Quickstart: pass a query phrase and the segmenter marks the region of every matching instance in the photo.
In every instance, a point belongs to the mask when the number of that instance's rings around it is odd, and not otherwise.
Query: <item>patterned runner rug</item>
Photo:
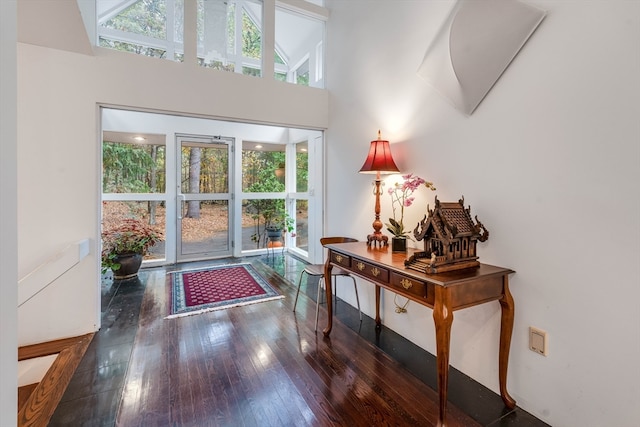
[[[222,265],[208,267],[203,269],[171,272],[167,274],[171,290],[171,312],[168,318],[172,318],[205,312],[284,298],[259,274],[251,264],[246,263]]]

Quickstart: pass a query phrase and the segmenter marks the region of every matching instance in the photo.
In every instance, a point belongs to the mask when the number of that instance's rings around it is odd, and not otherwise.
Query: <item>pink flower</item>
[[[386,224],[388,231],[398,237],[407,237],[408,233],[404,228],[403,220],[404,216],[404,208],[411,206],[415,199],[412,195],[419,187],[424,186],[432,190],[436,189],[431,182],[426,181],[422,178],[411,174],[402,175],[403,182],[395,184],[387,190],[392,199],[393,218],[389,218],[389,223]],[[396,204],[399,206],[399,221],[396,217],[397,209]]]

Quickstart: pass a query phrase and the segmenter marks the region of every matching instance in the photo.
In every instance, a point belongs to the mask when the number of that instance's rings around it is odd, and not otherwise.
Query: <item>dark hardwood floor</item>
[[[387,328],[376,332],[373,320],[366,316],[360,323],[356,309],[338,300],[333,331],[329,339],[314,331],[316,283],[304,283],[296,312],[292,312],[296,283],[304,264],[293,257],[287,255],[267,258],[248,258],[270,283],[284,295],[285,299],[167,320],[169,302],[165,269],[144,269],[137,280],[106,285],[103,290],[103,321],[50,421],[49,426],[339,426],[423,426],[435,425],[438,407],[437,403],[435,358]],[[521,409],[510,410],[504,407],[499,396],[452,368],[450,375],[448,413],[448,426],[547,426]],[[202,263],[177,266],[181,269],[200,267]],[[229,259],[207,263],[230,263]],[[321,307],[320,323],[324,319]]]

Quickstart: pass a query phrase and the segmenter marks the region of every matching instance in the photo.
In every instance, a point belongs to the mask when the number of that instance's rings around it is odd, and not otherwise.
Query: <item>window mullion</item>
[[[139,34],[108,28],[101,28],[100,31],[99,36],[106,39],[118,41],[163,50],[167,50],[167,41]]]
[[[243,73],[242,64],[242,57],[243,39],[242,35],[243,27],[242,17],[244,12],[244,0],[239,0],[236,2],[235,15],[235,49],[232,58],[228,58],[233,61],[234,65],[234,71],[241,74]]]
[[[166,0],[166,7],[165,5],[166,15],[165,17],[166,21],[166,57],[171,60],[175,60],[175,11],[174,0]]]

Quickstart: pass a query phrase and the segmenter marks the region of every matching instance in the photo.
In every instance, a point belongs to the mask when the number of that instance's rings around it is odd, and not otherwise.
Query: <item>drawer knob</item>
[[[363,271],[365,267],[364,263],[360,262],[358,262],[357,267],[359,271]]]
[[[405,278],[403,278],[400,282],[400,283],[404,289],[409,290],[413,285],[413,283],[409,280]]]
[[[371,273],[372,273],[374,277],[378,277],[380,274],[380,270],[378,268],[374,267],[373,269],[372,267]]]
[[[339,255],[335,255],[337,256],[335,257],[338,263],[342,263],[343,259],[343,256]]]

